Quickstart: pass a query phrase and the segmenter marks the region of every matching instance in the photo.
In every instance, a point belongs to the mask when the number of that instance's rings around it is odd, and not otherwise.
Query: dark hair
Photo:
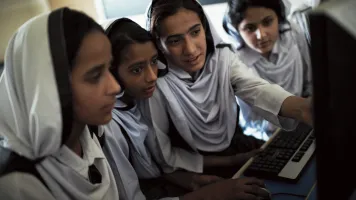
[[[207,48],[209,53],[214,51],[214,45],[213,38],[211,34],[210,27],[208,21],[200,4],[195,0],[152,0],[152,3],[148,11],[148,17],[147,26],[154,38],[157,39],[159,38],[160,29],[160,25],[162,21],[168,17],[173,15],[177,13],[179,9],[184,8],[192,11],[198,14],[199,17],[205,30],[206,37],[207,43]]]
[[[71,68],[75,65],[75,60],[80,47],[85,36],[89,33],[93,31],[98,31],[104,33],[104,29],[90,17],[84,13],[76,10],[65,9],[63,13],[63,27],[65,42],[68,61]]]
[[[114,21],[105,31],[112,45],[112,51],[113,59],[111,72],[123,88],[124,86],[120,80],[119,74],[117,73],[118,67],[122,61],[125,50],[127,50],[128,46],[132,44],[138,43],[140,44],[148,42],[152,42],[155,46],[157,50],[158,54],[158,58],[161,62],[165,63],[164,57],[157,47],[154,39],[150,33],[139,25],[133,21],[127,18],[121,18]],[[163,76],[166,72],[166,70],[159,70],[158,76]]]
[[[124,53],[128,46],[132,44],[137,43],[142,44],[150,41],[155,44],[153,38],[149,32],[144,29],[139,25],[133,21],[127,18],[121,18],[116,20],[106,29],[106,33],[112,45],[112,49],[113,61],[112,63],[113,67],[118,67],[122,61]]]
[[[242,48],[245,44],[239,33],[238,29],[234,27],[238,27],[245,17],[246,10],[250,7],[263,7],[271,9],[275,12],[278,18],[280,26],[280,33],[286,32],[291,28],[286,28],[281,25],[286,24],[290,24],[286,18],[285,10],[285,6],[282,0],[228,0],[228,9],[227,16],[225,16],[223,24],[225,31],[236,39],[237,39],[240,44],[239,48]]]

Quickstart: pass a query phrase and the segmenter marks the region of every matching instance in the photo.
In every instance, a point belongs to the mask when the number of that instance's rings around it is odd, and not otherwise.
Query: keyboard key
[[[304,155],[306,153],[302,152],[298,152],[294,157],[292,160],[292,161],[297,162],[299,162]]]
[[[278,175],[284,168],[288,162],[300,162],[304,155],[304,153],[313,143],[316,137],[312,136],[308,136],[312,129],[306,125],[300,124],[295,131],[290,132],[282,131],[278,134],[262,153],[258,156],[244,174],[247,176],[253,176],[259,178],[268,179],[272,180],[279,177]],[[296,151],[299,149],[298,153]]]
[[[302,159],[301,158],[300,156],[296,156],[291,160],[294,162],[298,162]]]
[[[307,151],[307,150],[309,147],[310,146],[304,145],[300,148],[300,151]]]

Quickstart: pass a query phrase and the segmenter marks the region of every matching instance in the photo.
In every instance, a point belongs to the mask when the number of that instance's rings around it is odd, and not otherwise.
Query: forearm
[[[207,167],[214,167],[225,166],[229,166],[233,165],[233,157],[235,156],[204,156],[204,168]]]
[[[196,173],[184,171],[176,171],[171,173],[165,174],[164,173],[163,178],[172,183],[188,190],[191,191],[195,190],[196,188],[193,187],[193,181],[196,175]]]

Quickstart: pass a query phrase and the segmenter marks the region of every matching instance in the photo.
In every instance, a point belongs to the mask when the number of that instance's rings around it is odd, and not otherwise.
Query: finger
[[[199,175],[201,176],[197,176],[195,180],[202,183],[209,182],[214,182],[219,180],[223,180],[223,178],[217,176],[211,175]]]
[[[224,180],[224,178],[217,176],[210,176],[210,174],[207,178],[208,181],[211,182],[216,182],[222,180]]]
[[[259,154],[263,152],[263,149],[257,149],[253,150],[247,153],[250,157],[252,157]]]
[[[264,181],[261,180],[254,177],[251,177],[247,178],[243,178],[244,183],[247,185],[257,185],[261,187],[265,187]]]
[[[245,192],[251,194],[255,195],[255,196],[267,198],[271,195],[270,194],[267,190],[256,185],[250,185],[245,188]]]

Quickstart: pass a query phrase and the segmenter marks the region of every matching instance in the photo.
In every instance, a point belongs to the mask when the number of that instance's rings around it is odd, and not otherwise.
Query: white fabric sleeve
[[[49,191],[37,178],[32,175],[27,173],[16,172],[0,177],[0,199],[13,200],[36,200],[41,199],[52,200],[56,200]]]
[[[278,85],[274,84],[271,84],[265,80],[258,77],[253,74],[252,69],[249,69],[240,59],[237,55],[232,53],[228,54],[231,61],[230,68],[230,78],[233,89],[236,96],[241,99],[245,102],[255,111],[263,117],[268,121],[286,130],[292,130],[296,128],[297,122],[292,119],[279,116],[282,104],[286,98],[293,95],[282,88]]]
[[[184,149],[177,147],[173,147],[170,140],[169,135],[169,123],[168,112],[158,89],[154,93],[154,94],[149,100],[149,105],[151,114],[151,118],[153,126],[155,130],[154,132],[156,137],[158,153],[154,153],[154,157],[159,157],[155,160],[163,161],[160,164],[162,168],[165,173],[170,173],[178,169],[184,169],[188,171],[199,173],[203,173],[203,156],[198,153],[188,151]]]

